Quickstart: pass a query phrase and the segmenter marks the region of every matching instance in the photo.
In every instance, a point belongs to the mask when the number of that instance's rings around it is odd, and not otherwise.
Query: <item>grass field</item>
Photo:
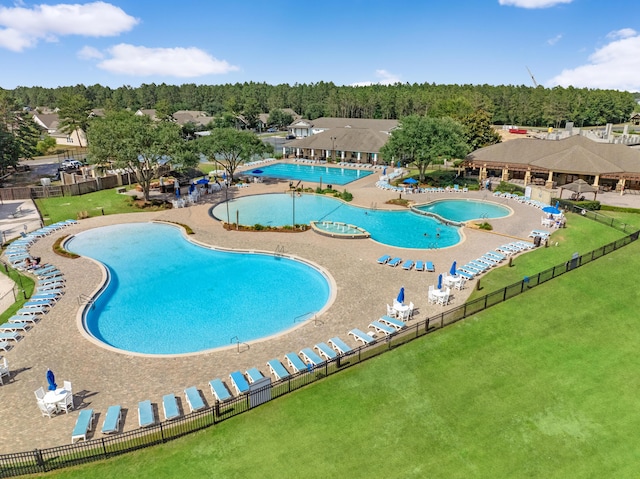
[[[640,326],[636,316],[639,301],[635,279],[640,263],[639,241],[489,310],[204,431],[167,444],[46,476],[60,478],[169,478],[173,477],[276,478],[310,477],[461,478],[637,478],[640,416],[638,389]],[[582,236],[579,222],[565,232],[583,237],[597,236],[596,247],[620,236],[617,232],[585,223]],[[536,252],[520,257],[512,270],[523,269]],[[568,252],[590,246],[585,244],[553,247]],[[557,254],[548,247],[539,253]]]

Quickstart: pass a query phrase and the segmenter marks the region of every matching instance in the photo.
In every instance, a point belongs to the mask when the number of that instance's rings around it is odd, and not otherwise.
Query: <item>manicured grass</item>
[[[253,478],[310,477],[355,477],[530,478],[637,477],[637,452],[640,448],[638,386],[640,327],[636,314],[639,304],[635,277],[640,264],[639,241],[496,307],[214,427],[176,441],[110,460],[66,470],[48,477],[107,478],[232,477]]]
[[[36,203],[47,225],[67,219],[76,219],[79,213],[86,211],[90,217],[102,215],[136,212],[143,211],[132,204],[131,196],[117,193],[115,189],[109,189],[78,196],[68,196],[53,198],[37,199]]]

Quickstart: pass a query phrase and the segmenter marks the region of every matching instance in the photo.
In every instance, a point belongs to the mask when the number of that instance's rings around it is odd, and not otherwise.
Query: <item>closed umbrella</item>
[[[404,287],[401,287],[399,293],[397,297],[397,302],[403,304],[404,302]]]
[[[443,275],[441,274],[439,274],[438,279],[437,288],[438,290],[442,288]]]
[[[457,272],[457,263],[458,262],[454,261],[453,262],[450,269],[450,275],[452,276],[456,276]]]
[[[178,186],[176,186],[175,193],[176,197],[179,198],[180,198],[180,187]]]
[[[383,175],[386,175],[387,173],[387,167],[384,167],[383,170]]]
[[[263,172],[263,170],[259,169],[255,169],[257,170],[253,170],[252,173],[255,174],[262,174]]]
[[[48,368],[46,375],[49,386],[48,385],[48,390],[54,391],[57,389],[57,385],[55,382],[55,377],[53,372],[49,369]]]

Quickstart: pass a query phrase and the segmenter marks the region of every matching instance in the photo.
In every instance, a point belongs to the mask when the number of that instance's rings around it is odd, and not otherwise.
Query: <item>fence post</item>
[[[43,459],[41,451],[39,449],[35,449],[34,452],[34,458],[37,465],[39,467],[45,472],[47,472],[47,471],[44,460]]]
[[[101,440],[103,451],[106,460],[107,457],[108,459],[108,454],[106,448],[106,446],[104,438],[101,438]]]
[[[161,421],[159,424],[160,428],[161,438],[163,443],[167,441],[166,440],[164,436],[163,427],[163,425]]]

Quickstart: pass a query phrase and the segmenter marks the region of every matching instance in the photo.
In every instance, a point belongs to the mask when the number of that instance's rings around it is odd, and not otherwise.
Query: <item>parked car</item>
[[[291,140],[296,139],[295,135],[290,134],[286,136],[287,141],[288,140]]]
[[[63,160],[61,164],[61,169],[66,170],[77,169],[83,166],[83,165],[80,161],[76,160]]]
[[[278,131],[279,130],[275,127],[272,127],[268,129],[267,132],[272,133],[274,133]]]

